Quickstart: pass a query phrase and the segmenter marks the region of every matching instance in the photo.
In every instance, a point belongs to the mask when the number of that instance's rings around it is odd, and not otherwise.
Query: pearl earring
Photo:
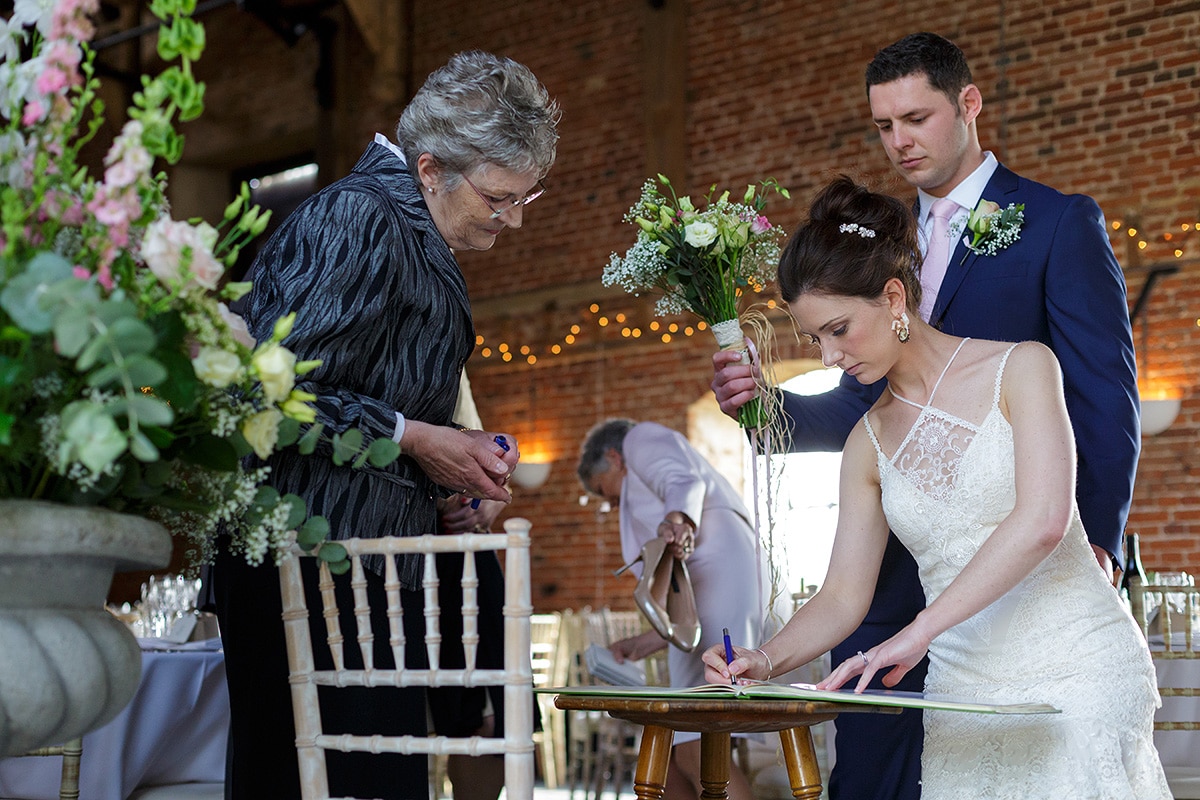
[[[902,343],[907,342],[910,337],[909,323],[910,321],[906,312],[902,312],[899,318],[894,319],[891,328],[897,335],[898,340]]]

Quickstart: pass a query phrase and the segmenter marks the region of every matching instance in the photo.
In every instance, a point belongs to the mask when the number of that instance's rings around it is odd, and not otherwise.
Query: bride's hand
[[[829,676],[816,685],[821,689],[838,689],[856,676],[861,676],[854,689],[857,694],[866,689],[876,674],[887,667],[892,667],[882,678],[883,684],[889,688],[897,685],[904,676],[923,659],[928,650],[929,641],[916,631],[914,622],[879,645],[865,652],[860,652],[842,662]]]

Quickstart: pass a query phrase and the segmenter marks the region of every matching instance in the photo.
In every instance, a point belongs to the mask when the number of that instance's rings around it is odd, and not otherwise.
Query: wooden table
[[[793,796],[799,800],[818,800],[822,790],[820,774],[809,726],[832,719],[840,713],[900,713],[901,709],[881,706],[773,699],[652,698],[620,697],[609,695],[556,695],[554,705],[563,710],[604,711],[614,717],[642,725],[644,730],[635,775],[635,792],[639,800],[662,800],[674,731],[692,731],[701,733],[701,798],[727,798],[731,752],[730,734],[745,732],[779,732]]]

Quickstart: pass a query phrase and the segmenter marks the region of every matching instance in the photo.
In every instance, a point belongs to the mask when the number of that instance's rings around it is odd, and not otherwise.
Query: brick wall
[[[1010,167],[1063,190],[1094,195],[1106,213],[1134,300],[1149,265],[1170,261],[1181,269],[1159,281],[1147,305],[1144,366],[1183,393],[1182,413],[1168,432],[1145,440],[1129,530],[1141,532],[1146,567],[1200,570],[1200,524],[1197,375],[1200,358],[1200,233],[1179,228],[1200,222],[1200,3],[1159,0],[988,0],[957,6],[920,0],[891,4],[797,0],[698,0],[686,3],[685,132],[680,147],[687,175],[671,175],[683,191],[702,194],[711,183],[736,188],[771,174],[794,191],[792,204],[773,204],[772,218],[789,230],[796,225],[813,190],[841,171],[907,197],[911,194],[891,173],[869,120],[861,72],[876,50],[907,32],[931,27],[963,45],[985,98],[980,139]],[[620,558],[615,517],[579,505],[574,468],[579,441],[592,423],[607,416],[624,415],[685,429],[689,404],[707,394],[713,345],[706,331],[664,342],[651,330],[651,303],[601,288],[598,277],[610,251],[626,249],[634,233],[619,221],[647,175],[647,132],[642,107],[646,52],[667,39],[668,18],[644,1],[540,0],[484,4],[467,0],[413,0],[410,46],[415,83],[457,50],[478,47],[510,55],[533,69],[564,107],[558,163],[548,178],[550,192],[526,211],[524,230],[504,232],[492,250],[459,258],[475,301],[477,331],[493,354],[468,366],[483,419],[554,459],[550,480],[540,489],[520,491],[511,511],[534,520],[534,603],[540,609],[629,603],[631,579],[610,577]],[[215,74],[209,97],[238,102],[237,84],[258,109],[228,107],[210,121],[237,124],[237,146],[250,153],[269,136],[295,150],[306,135],[315,143],[314,107],[297,76],[312,68],[312,45],[282,48],[265,38],[273,66],[250,59]],[[364,144],[366,122],[383,116],[360,98],[362,86],[345,79],[338,85],[355,96],[341,128],[360,138],[340,145],[356,153]],[[343,24],[344,70],[369,81],[369,56]],[[254,75],[290,74],[286,98]],[[517,354],[506,363],[495,352],[502,342]],[[238,36],[261,35],[239,20]],[[580,326],[574,344],[563,344],[573,325]],[[641,329],[641,338],[621,336],[626,327]],[[518,349],[529,345],[534,365]]]

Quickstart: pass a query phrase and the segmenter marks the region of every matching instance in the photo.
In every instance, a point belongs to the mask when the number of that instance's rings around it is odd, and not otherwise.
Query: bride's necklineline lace
[[[919,404],[900,395],[889,385],[888,390],[896,400],[918,409],[919,413],[907,434],[888,461],[916,487],[933,499],[945,502],[953,491],[959,463],[981,427],[933,405],[938,389],[958,354],[969,339],[965,338],[959,343],[936,381],[926,404]],[[995,382],[992,408],[997,408],[1004,365],[1012,348],[1008,349],[1001,360]],[[868,432],[877,449],[883,452],[868,419],[867,424]]]

